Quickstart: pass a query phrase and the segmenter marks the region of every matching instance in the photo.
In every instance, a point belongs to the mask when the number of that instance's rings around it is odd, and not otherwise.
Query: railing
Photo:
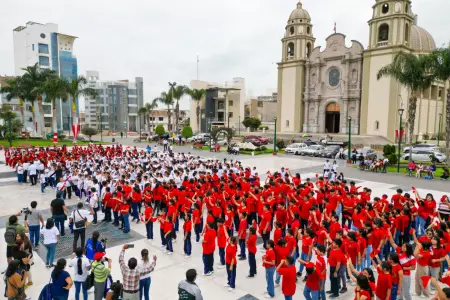
[[[388,46],[388,42],[386,41],[381,41],[383,42],[378,42],[378,46],[383,47],[384,46]]]

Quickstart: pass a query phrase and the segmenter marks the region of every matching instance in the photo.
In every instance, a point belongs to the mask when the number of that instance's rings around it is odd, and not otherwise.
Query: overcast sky
[[[42,23],[57,23],[61,33],[78,36],[74,49],[78,62],[79,75],[84,75],[86,70],[98,70],[102,79],[133,79],[138,76],[144,77],[144,101],[150,101],[168,88],[168,80],[188,85],[191,80],[196,78],[196,54],[200,54],[199,79],[221,83],[236,77],[245,77],[248,95],[257,96],[277,87],[277,75],[275,62],[279,62],[281,55],[281,40],[289,16],[299,0],[220,0],[80,0],[72,1],[50,0],[3,0],[0,12],[0,75],[14,75],[13,29],[30,21]],[[316,46],[325,45],[325,38],[333,32],[334,22],[337,22],[337,31],[346,34],[348,45],[353,38],[366,46],[368,41],[368,21],[371,17],[374,0],[303,0],[303,4],[312,17],[313,33],[316,38]],[[413,11],[419,15],[419,25],[429,31],[434,37],[438,46],[450,41],[450,20],[447,15],[450,8],[450,0],[413,0]],[[188,108],[188,99],[183,99],[182,108]]]

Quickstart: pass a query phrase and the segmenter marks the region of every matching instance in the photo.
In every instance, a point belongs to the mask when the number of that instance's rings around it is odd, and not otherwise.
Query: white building
[[[30,21],[26,23],[26,26],[19,26],[13,30],[15,73],[16,77],[24,74],[23,68],[34,65],[38,63],[40,68],[53,70],[61,76],[70,80],[77,78],[78,74],[77,67],[77,60],[73,53],[74,42],[77,37],[60,33],[58,31],[58,25],[51,23],[42,24]],[[69,130],[71,122],[71,103],[68,101],[64,103],[58,100],[56,104],[57,124],[58,130]],[[52,112],[51,104],[44,103],[44,118],[46,130],[51,132]],[[36,105],[36,121],[40,118],[38,110]],[[41,122],[37,121],[34,125],[39,127]],[[36,131],[40,133],[40,128]]]
[[[150,122],[148,127],[150,130],[150,132],[154,132],[155,127],[159,125],[163,126],[166,132],[169,132],[168,125],[168,115],[167,110],[161,109],[163,110],[153,110],[151,114],[150,115],[149,120]],[[180,130],[181,131],[184,126],[184,124],[189,117],[190,114],[188,110],[180,110],[179,118]],[[175,120],[175,113],[172,109],[171,112],[171,127],[174,128]],[[190,125],[192,128],[192,119],[190,119]]]
[[[143,77],[136,77],[134,82],[126,80],[118,80],[114,81],[100,80],[99,71],[87,71],[86,76],[88,83],[88,87],[95,89],[99,95],[97,99],[85,97],[85,124],[80,124],[100,129],[100,118],[101,120],[101,129],[105,130],[120,131],[137,131],[141,130],[140,123],[143,129],[144,120],[142,116],[139,123],[138,109],[143,107]]]

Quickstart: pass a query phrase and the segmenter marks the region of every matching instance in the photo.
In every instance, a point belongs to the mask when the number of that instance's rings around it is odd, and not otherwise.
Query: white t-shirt
[[[44,244],[48,244],[57,243],[57,236],[61,235],[57,227],[55,226],[54,225],[51,229],[47,229],[44,227],[45,228],[41,230],[40,233],[44,238]]]
[[[91,195],[89,203],[92,207],[93,208],[98,208],[98,197],[97,192],[95,192]]]
[[[87,219],[88,216],[90,216],[90,212],[87,210],[83,209],[77,210],[77,209],[72,212],[71,217],[73,220],[74,224],[79,221],[84,220],[82,219]],[[75,226],[74,226],[73,230],[77,230],[85,228],[85,226],[80,228],[75,228]]]
[[[88,259],[83,255],[81,258],[82,262],[82,267],[81,265],[82,273],[80,276],[78,273],[78,262],[79,258],[77,257],[74,258],[69,261],[69,267],[73,267],[74,272],[73,281],[80,282],[84,282],[87,278],[90,265],[90,263]]]

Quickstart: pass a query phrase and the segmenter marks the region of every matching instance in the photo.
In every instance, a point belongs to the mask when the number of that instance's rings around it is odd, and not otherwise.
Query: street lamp
[[[228,128],[230,128],[230,120],[231,112],[228,112]]]
[[[274,146],[273,155],[276,155],[277,153],[276,147],[277,141],[276,133],[277,131],[277,117],[274,117]]]
[[[439,113],[439,126],[437,138],[437,144],[438,148],[440,144],[440,139],[441,127],[442,117],[442,113]]]
[[[404,112],[404,110],[405,109],[401,108],[397,110],[399,111],[398,112],[400,117],[399,127],[398,140],[398,157],[397,168],[397,172],[400,173],[400,168],[401,150],[402,130],[402,116]]]
[[[351,160],[351,123],[352,119],[350,115],[348,118],[348,154],[347,161],[350,162]]]

